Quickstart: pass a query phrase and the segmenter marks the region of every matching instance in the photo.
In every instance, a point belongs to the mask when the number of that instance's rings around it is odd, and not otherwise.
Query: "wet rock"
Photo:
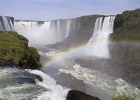
[[[14,78],[13,81],[14,79],[16,83],[21,84],[27,83],[31,84],[35,84],[35,80],[31,78]]]
[[[85,94],[86,93],[76,90],[70,90],[67,96],[67,99],[65,100],[101,100],[99,98]]]
[[[31,74],[34,76],[34,80],[36,80],[36,79],[42,82],[43,80],[39,75]]]

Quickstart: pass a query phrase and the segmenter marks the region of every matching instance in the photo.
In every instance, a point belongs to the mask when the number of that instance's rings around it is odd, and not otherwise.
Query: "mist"
[[[39,47],[50,44],[53,44],[59,41],[57,34],[53,34],[55,33],[51,30],[51,22],[45,22],[40,24],[37,22],[15,22],[15,28],[18,33],[26,37],[29,41],[29,46],[35,47]]]

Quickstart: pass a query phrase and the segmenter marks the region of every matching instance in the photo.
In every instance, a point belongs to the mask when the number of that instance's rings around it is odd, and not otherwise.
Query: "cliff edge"
[[[12,65],[19,66],[23,68],[38,69],[39,69],[41,65],[39,61],[40,57],[40,56],[35,48],[31,47],[28,47],[28,40],[24,37],[15,32],[0,31],[0,64],[3,65]]]

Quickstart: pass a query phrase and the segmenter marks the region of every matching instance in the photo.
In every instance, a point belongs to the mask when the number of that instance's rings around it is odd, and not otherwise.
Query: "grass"
[[[39,68],[41,65],[39,61],[40,56],[35,48],[29,47],[28,46],[28,39],[23,36],[18,34],[19,33],[14,32],[0,31],[0,63],[5,64],[11,64],[22,67],[22,68],[39,69]]]
[[[116,96],[111,99],[113,100],[136,100],[134,98],[126,95],[118,95],[120,96]]]

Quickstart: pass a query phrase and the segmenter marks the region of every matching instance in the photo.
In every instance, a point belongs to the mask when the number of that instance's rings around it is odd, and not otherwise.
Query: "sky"
[[[0,0],[0,15],[3,16],[11,16],[18,20],[18,19],[23,20],[36,20],[49,21],[57,19],[68,19],[82,16],[87,15],[99,14],[104,15],[114,15],[122,13],[124,11],[129,10],[133,10],[139,8],[140,8],[140,0]]]

